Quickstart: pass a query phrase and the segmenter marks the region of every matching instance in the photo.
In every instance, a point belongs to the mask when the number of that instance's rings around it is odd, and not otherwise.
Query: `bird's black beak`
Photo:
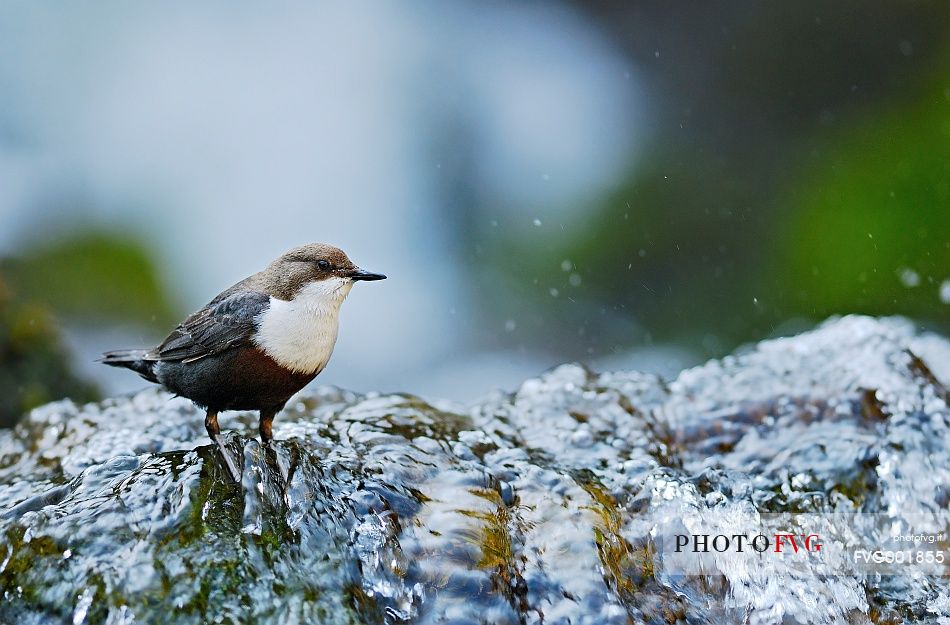
[[[365,281],[373,281],[386,279],[386,276],[382,274],[368,272],[361,269],[356,269],[349,276],[352,280],[356,281],[360,280]]]

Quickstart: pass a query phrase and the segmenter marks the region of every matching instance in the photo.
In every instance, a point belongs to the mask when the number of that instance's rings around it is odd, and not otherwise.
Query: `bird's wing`
[[[148,360],[191,362],[243,344],[249,344],[255,330],[255,317],[269,307],[269,295],[254,290],[235,293],[212,301],[209,305],[188,317],[157,347],[148,353]]]

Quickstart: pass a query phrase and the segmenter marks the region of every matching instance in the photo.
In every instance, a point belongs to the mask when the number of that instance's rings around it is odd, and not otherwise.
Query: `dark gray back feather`
[[[156,361],[171,361],[190,362],[219,353],[236,346],[250,345],[256,328],[255,317],[268,308],[270,298],[268,294],[258,291],[236,291],[231,288],[205,307],[188,317],[156,348],[148,352],[146,359]]]

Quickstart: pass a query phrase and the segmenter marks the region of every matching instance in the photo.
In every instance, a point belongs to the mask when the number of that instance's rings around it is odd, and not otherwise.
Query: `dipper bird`
[[[290,250],[263,270],[235,284],[188,317],[157,348],[108,351],[101,360],[107,365],[131,369],[148,381],[160,384],[174,394],[188,398],[206,410],[205,425],[208,434],[220,449],[218,413],[227,410],[259,410],[259,431],[263,444],[272,440],[272,420],[291,397],[317,376],[327,365],[337,338],[339,309],[355,281],[383,280],[386,276],[361,270],[338,248],[324,244],[309,244]],[[233,475],[230,458],[224,454]]]

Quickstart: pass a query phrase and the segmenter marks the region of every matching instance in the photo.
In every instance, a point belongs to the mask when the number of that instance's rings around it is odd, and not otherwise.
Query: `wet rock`
[[[35,410],[13,431],[0,434],[0,593],[0,621],[22,623],[355,623],[621,623],[638,622],[871,623],[950,618],[950,585],[946,576],[802,575],[768,560],[753,569],[723,555],[703,575],[681,576],[657,550],[657,528],[721,523],[774,512],[874,513],[894,522],[925,512],[943,529],[950,523],[946,502],[950,473],[947,341],[918,333],[905,321],[847,317],[797,337],[766,342],[746,352],[684,372],[671,383],[636,372],[593,373],[568,364],[526,383],[512,396],[499,394],[469,408],[429,403],[408,395],[362,396],[324,387],[302,397],[275,422],[276,443],[267,449],[254,440],[254,415],[236,414],[225,420],[229,453],[243,468],[240,484],[231,482],[217,452],[205,442],[202,415],[187,402],[154,390],[83,406],[61,401]]]

